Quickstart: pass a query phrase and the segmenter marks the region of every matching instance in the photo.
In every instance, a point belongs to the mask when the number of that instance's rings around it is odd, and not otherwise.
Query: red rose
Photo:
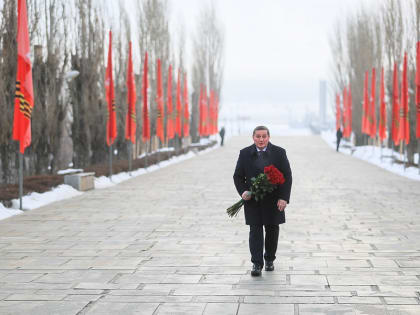
[[[285,180],[283,173],[278,170],[274,165],[270,165],[264,168],[264,173],[266,174],[267,178],[271,184],[276,185],[280,184],[284,184]]]

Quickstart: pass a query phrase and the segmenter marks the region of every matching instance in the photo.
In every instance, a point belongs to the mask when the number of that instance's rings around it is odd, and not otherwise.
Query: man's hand
[[[250,200],[251,198],[251,192],[249,191],[244,191],[241,197],[242,197],[243,200]]]
[[[278,210],[280,211],[284,211],[287,205],[287,202],[285,200],[279,199],[277,203]]]

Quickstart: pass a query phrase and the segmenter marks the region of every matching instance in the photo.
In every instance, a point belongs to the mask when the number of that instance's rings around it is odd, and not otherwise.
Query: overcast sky
[[[364,5],[368,7],[376,6],[384,0],[213,0],[225,32],[225,68],[223,89],[221,98],[223,110],[233,110],[236,114],[241,113],[266,119],[286,121],[294,117],[298,117],[309,111],[318,114],[320,80],[329,80],[331,58],[328,39],[337,19],[345,19],[348,14]],[[203,5],[212,0],[167,0],[170,8],[171,30],[176,34],[180,24],[186,26],[187,40],[190,40],[195,30],[195,24]],[[123,0],[132,15],[136,13],[135,0]],[[328,97],[328,107],[332,115],[332,99]],[[113,4],[116,0],[106,0]],[[186,60],[189,65],[191,60]]]
[[[340,18],[344,19],[348,12],[360,7],[362,1],[366,6],[376,5],[381,0],[214,0],[225,30],[225,73],[222,99],[225,106],[236,106],[237,110],[246,109],[247,112],[254,113],[253,107],[259,112],[267,111],[271,113],[274,109],[279,113],[285,113],[276,109],[295,110],[296,114],[308,110],[318,112],[318,93],[320,80],[328,80],[331,60],[328,39],[335,21]],[[194,29],[194,23],[204,0],[169,0],[174,24],[182,20],[191,33]]]

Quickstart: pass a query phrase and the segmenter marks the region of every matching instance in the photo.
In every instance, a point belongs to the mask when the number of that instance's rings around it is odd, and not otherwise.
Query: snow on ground
[[[403,156],[387,148],[381,148],[369,145],[370,146],[354,146],[349,142],[342,139],[340,143],[339,152],[350,155],[376,165],[393,173],[415,180],[420,180],[420,176],[418,167],[409,167],[405,169],[403,164],[392,163],[393,159],[393,156],[403,161]],[[322,132],[321,136],[332,149],[336,150],[336,134],[332,131]],[[415,156],[414,162],[418,164],[418,152]]]
[[[62,200],[74,197],[83,194],[81,192],[68,185],[63,184],[58,186],[51,191],[43,192],[45,193],[40,193],[34,192],[28,195],[22,197],[23,210],[31,210],[48,204],[58,200]],[[19,199],[12,199],[12,209],[19,209]]]
[[[0,220],[7,218],[11,216],[16,215],[23,213],[23,211],[15,209],[5,208],[1,202],[0,204]]]
[[[70,169],[60,170],[56,173],[59,175],[71,174],[72,173],[83,172],[83,169],[76,169],[68,168]]]
[[[111,180],[107,177],[103,176],[95,179],[95,189],[110,187],[134,177],[153,172],[168,166],[194,157],[211,151],[219,147],[219,144],[212,147],[201,151],[197,151],[194,149],[183,155],[172,157],[168,160],[162,161],[156,165],[152,165],[146,168],[137,169],[131,172],[131,177],[128,172],[124,172],[113,175]],[[38,193],[34,192],[22,197],[23,210],[32,210],[44,206],[53,202],[70,198],[83,194],[83,192],[81,192],[68,185],[62,184],[50,191],[43,193]],[[23,211],[19,210],[19,199],[14,199],[12,202],[12,208],[6,208],[0,202],[0,220],[4,219],[11,216],[23,213]],[[210,140],[202,141],[201,145],[210,143]],[[74,172],[74,170],[67,172],[67,170],[62,174]]]

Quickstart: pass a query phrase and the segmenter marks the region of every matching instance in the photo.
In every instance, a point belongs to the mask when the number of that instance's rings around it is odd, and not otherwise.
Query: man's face
[[[267,145],[269,141],[269,136],[267,130],[258,130],[254,132],[253,138],[254,142],[258,149],[264,149]]]

